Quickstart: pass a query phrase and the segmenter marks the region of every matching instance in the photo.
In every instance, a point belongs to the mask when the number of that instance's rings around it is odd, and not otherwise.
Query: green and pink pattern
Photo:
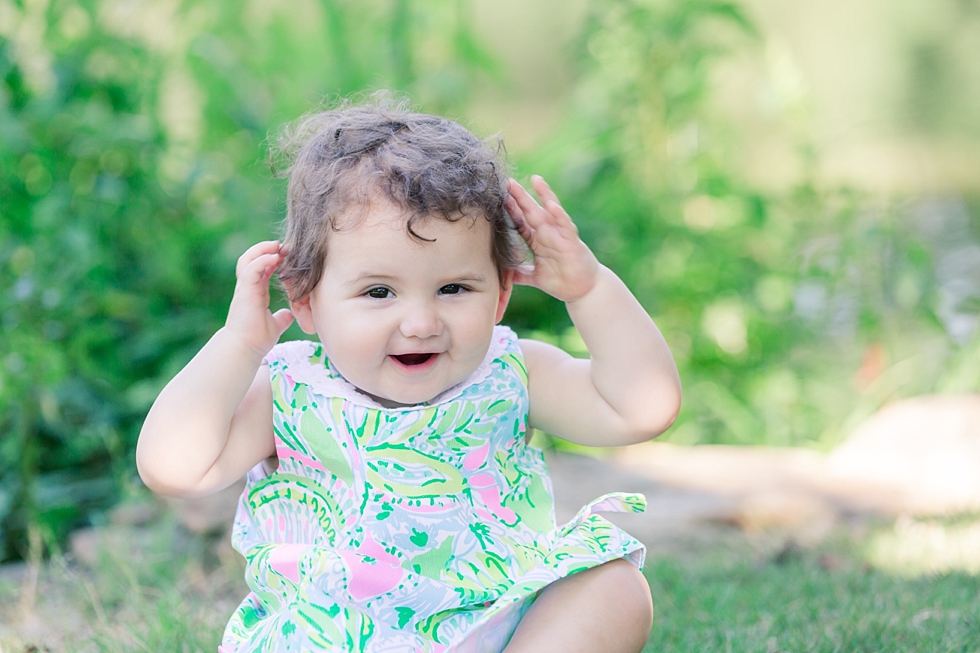
[[[267,357],[272,382],[278,470],[267,476],[260,465],[251,471],[238,509],[232,542],[247,560],[246,579],[251,590],[227,625],[219,653],[334,651],[376,653],[388,652],[501,651],[538,591],[557,579],[623,556],[642,566],[645,550],[639,542],[597,514],[597,510],[643,512],[643,495],[611,494],[590,503],[568,524],[556,528],[551,486],[541,451],[526,444],[528,405],[526,372],[516,336],[507,327],[497,327],[486,359],[468,380],[425,405],[388,410],[356,390],[331,366],[318,343],[303,341],[278,344]]]

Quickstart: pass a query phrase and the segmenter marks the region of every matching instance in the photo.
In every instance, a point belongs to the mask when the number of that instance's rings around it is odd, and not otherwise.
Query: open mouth
[[[397,359],[401,364],[408,366],[413,366],[422,365],[435,355],[431,353],[414,353],[412,354],[408,354],[394,355],[393,358]]]

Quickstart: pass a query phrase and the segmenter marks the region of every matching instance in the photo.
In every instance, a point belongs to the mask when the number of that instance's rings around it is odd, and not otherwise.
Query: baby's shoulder
[[[555,344],[531,338],[520,338],[518,344],[525,367],[527,375],[534,378],[545,378],[562,386],[569,368],[566,366],[575,358],[565,350]]]

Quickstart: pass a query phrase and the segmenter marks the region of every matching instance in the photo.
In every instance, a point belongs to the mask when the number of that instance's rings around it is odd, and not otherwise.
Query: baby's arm
[[[156,492],[174,496],[199,496],[223,488],[242,476],[249,468],[275,453],[272,420],[272,395],[268,371],[260,362],[293,319],[288,309],[272,314],[269,310],[269,279],[280,262],[279,243],[270,240],[253,246],[239,259],[236,271],[238,279],[226,323],[164,389],[151,407],[141,431],[137,447],[137,467],[146,485]]]
[[[510,189],[514,201],[508,205],[520,232],[534,253],[534,269],[516,273],[515,282],[534,286],[565,302],[570,316],[590,352],[590,359],[576,359],[556,347],[533,340],[520,341],[528,369],[531,426],[571,441],[592,446],[613,446],[635,443],[656,437],[672,424],[680,408],[681,390],[677,369],[667,345],[656,325],[625,285],[613,272],[599,263],[591,251],[578,237],[577,229],[544,180],[535,176],[531,181],[544,206],[540,206],[520,185],[511,180]]]

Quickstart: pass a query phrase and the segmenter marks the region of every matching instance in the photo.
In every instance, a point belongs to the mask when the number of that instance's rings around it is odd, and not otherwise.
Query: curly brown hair
[[[450,221],[483,217],[491,223],[491,255],[499,274],[519,266],[524,258],[522,243],[504,206],[509,168],[500,139],[480,140],[464,127],[449,119],[413,112],[407,104],[387,94],[376,94],[359,106],[348,100],[332,110],[311,113],[286,127],[272,151],[273,169],[281,176],[289,176],[284,241],[285,256],[277,275],[293,302],[309,296],[322,276],[327,253],[328,233],[349,226],[351,218],[363,217],[372,199],[381,198],[404,210],[408,216],[406,227],[412,237],[425,241],[413,228],[417,220],[438,216]]]

